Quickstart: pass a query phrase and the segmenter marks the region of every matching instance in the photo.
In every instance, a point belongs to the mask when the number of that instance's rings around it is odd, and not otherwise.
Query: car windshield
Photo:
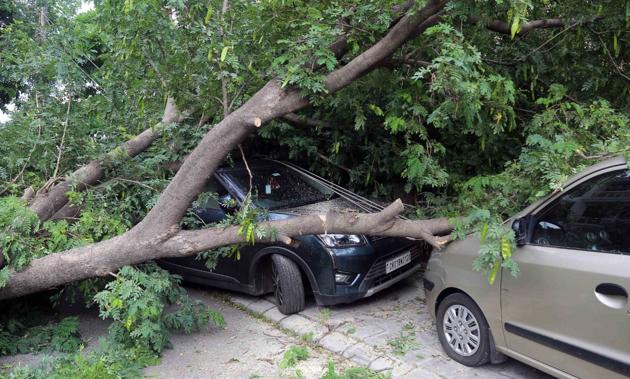
[[[334,192],[302,174],[286,167],[268,166],[252,168],[252,193],[255,204],[259,206],[270,210],[296,207],[328,200],[336,196]],[[233,178],[244,192],[247,192],[249,185],[249,175],[247,171],[243,169],[230,171],[229,176]]]

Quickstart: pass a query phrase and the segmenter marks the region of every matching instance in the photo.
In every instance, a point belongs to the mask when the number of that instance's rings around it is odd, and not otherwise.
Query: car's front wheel
[[[272,262],[272,278],[274,291],[274,295],[278,309],[282,314],[291,314],[299,312],[303,310],[305,305],[305,301],[304,288],[300,271],[296,263],[284,256],[279,254],[275,254],[271,256]]]
[[[448,296],[441,301],[437,310],[437,330],[440,342],[449,357],[466,366],[479,366],[488,362],[490,357],[489,328],[482,312],[472,299],[461,293],[455,293]]]

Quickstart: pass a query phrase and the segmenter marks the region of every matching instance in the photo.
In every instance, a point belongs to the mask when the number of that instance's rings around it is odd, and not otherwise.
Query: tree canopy
[[[35,262],[63,251],[99,253],[101,249],[118,249],[129,234],[141,242],[153,221],[164,217],[170,224],[158,231],[168,234],[173,225],[195,222],[184,213],[201,191],[201,185],[186,175],[211,175],[217,165],[260,156],[291,160],[357,192],[383,199],[402,198],[407,216],[427,221],[450,217],[455,238],[472,229],[487,237],[474,268],[492,276],[501,265],[514,274],[519,270],[508,257],[514,237],[500,222],[535,199],[561,188],[566,179],[586,166],[610,156],[627,153],[630,140],[630,0],[587,1],[511,0],[463,1],[392,1],[212,0],[205,2],[182,0],[96,0],[91,10],[78,0],[27,0],[0,3],[0,110],[12,105],[11,120],[0,126],[0,247],[5,265],[0,271],[0,285],[8,283]],[[128,267],[117,275],[136,283],[149,278],[169,282],[152,266]],[[190,234],[184,237],[205,249],[243,241],[234,227],[234,236],[219,241]],[[95,298],[103,306],[117,289],[110,285]],[[110,273],[101,271],[67,276],[69,282]],[[451,229],[423,224],[436,237]],[[292,237],[292,225],[271,226]],[[155,299],[170,299],[174,290],[161,290]],[[251,209],[233,223],[252,222]],[[132,262],[121,261],[114,267],[143,261],[141,254]],[[91,282],[91,290],[103,290],[102,283]],[[179,249],[172,238],[164,249]],[[158,351],[164,344],[151,342]],[[403,211],[394,206],[392,216]]]

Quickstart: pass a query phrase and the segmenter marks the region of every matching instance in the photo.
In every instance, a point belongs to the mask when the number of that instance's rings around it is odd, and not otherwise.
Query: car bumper
[[[424,258],[424,248],[418,244],[413,245],[408,245],[398,250],[393,251],[383,255],[372,262],[367,270],[359,275],[351,285],[336,285],[333,294],[314,293],[316,299],[319,305],[331,305],[349,303],[360,299],[369,297],[394,285],[406,279],[423,268]],[[411,256],[410,263],[398,269],[388,273],[386,269],[386,262],[406,252],[410,252]]]
[[[400,274],[386,281],[374,286],[370,286],[369,283],[366,283],[367,290],[358,290],[350,293],[330,295],[323,294],[314,292],[314,295],[318,304],[321,305],[326,306],[350,303],[360,299],[367,298],[394,285],[399,282],[409,277],[423,268],[421,264],[415,264]]]
[[[443,275],[439,274],[443,271],[439,263],[440,261],[434,256],[429,261],[423,279],[423,285],[425,293],[426,304],[430,314],[435,321],[436,313],[436,304],[438,295],[444,290],[444,282]]]

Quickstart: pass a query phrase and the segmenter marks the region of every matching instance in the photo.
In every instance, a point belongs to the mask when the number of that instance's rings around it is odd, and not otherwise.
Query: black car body
[[[207,269],[204,261],[192,257],[164,259],[159,263],[173,273],[181,275],[185,280],[253,295],[261,295],[276,291],[277,302],[283,302],[282,295],[278,299],[276,275],[278,271],[273,256],[294,267],[298,277],[285,277],[286,286],[293,292],[296,286],[303,286],[302,297],[310,289],[319,305],[330,305],[349,302],[369,296],[407,277],[420,268],[423,256],[429,249],[421,242],[403,238],[386,238],[366,236],[321,235],[308,235],[296,238],[298,242],[289,246],[279,242],[274,244],[257,244],[241,248],[239,261],[233,258],[220,258],[214,270]],[[323,214],[329,210],[361,210],[361,202],[367,200],[346,190],[339,192],[318,180],[310,173],[287,163],[261,160],[249,164],[253,174],[252,193],[257,194],[254,205],[268,209],[268,220],[278,220],[311,213]],[[207,223],[217,222],[224,218],[227,211],[224,206],[226,199],[233,199],[240,203],[244,201],[249,187],[249,174],[244,166],[218,169],[207,186],[207,190],[218,194],[219,201],[211,200],[203,207],[196,210],[197,216]],[[303,302],[292,309],[279,309],[287,314],[303,309]]]

